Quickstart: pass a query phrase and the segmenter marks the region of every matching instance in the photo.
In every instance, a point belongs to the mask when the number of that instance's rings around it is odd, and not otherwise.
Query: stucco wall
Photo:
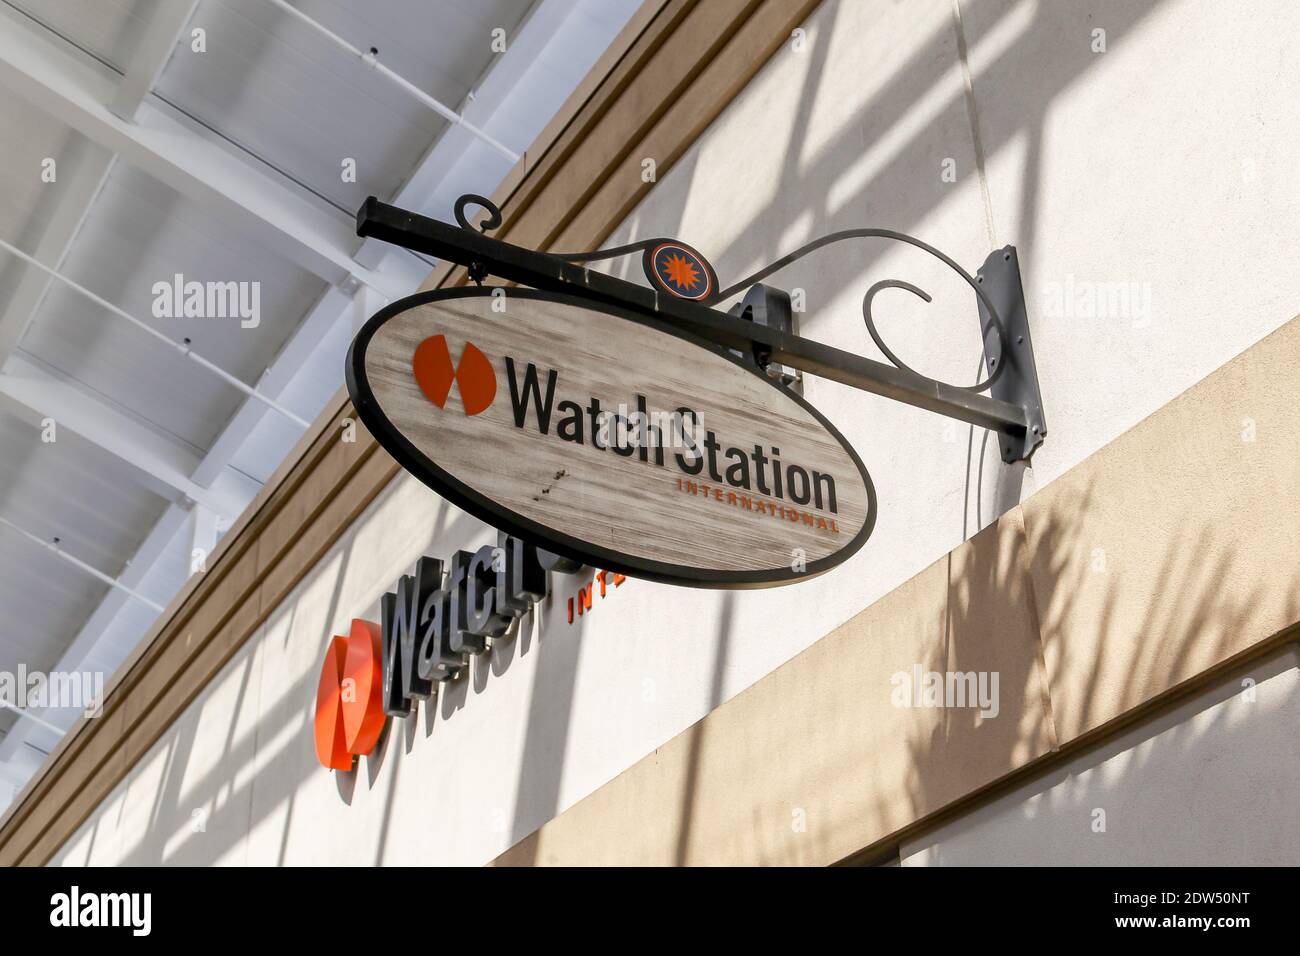
[[[1300,736],[1300,655],[1294,646],[1239,673],[1159,719],[1127,733],[946,826],[901,846],[901,865],[1152,865],[1291,866],[1300,860],[1300,803],[1295,799],[1300,777],[1300,755],[1294,743]]]
[[[711,257],[725,285],[825,231],[871,224],[905,230],[934,243],[973,270],[993,248],[1010,243],[1019,249],[1050,433],[1032,468],[1008,467],[966,427],[824,381],[808,380],[805,393],[859,449],[881,496],[875,536],[851,562],[816,580],[769,592],[707,593],[629,581],[573,626],[564,621],[563,602],[586,577],[555,580],[555,596],[519,638],[503,642],[425,715],[393,726],[379,754],[346,777],[322,771],[313,755],[309,720],[324,644],[354,616],[377,618],[377,598],[423,553],[439,556],[489,540],[492,533],[403,476],[377,501],[59,855],[68,862],[486,862],[960,544],[964,538],[1057,477],[1295,314],[1300,303],[1300,272],[1293,267],[1300,189],[1289,167],[1299,127],[1300,76],[1287,63],[1300,35],[1300,9],[1282,2],[1261,4],[1249,17],[1226,17],[1216,2],[960,2],[972,95],[968,94],[952,0],[826,2],[806,24],[806,36],[781,51],[608,241],[677,234]],[[879,297],[880,328],[898,354],[925,372],[965,385],[978,365],[975,308],[964,285],[916,251],[866,241],[816,253],[767,281],[806,292],[803,334],[874,356],[859,310],[865,289],[880,278],[906,278],[935,294],[928,307],[900,292]],[[1137,293],[1119,314],[1095,315],[1085,298],[1120,282]],[[1093,52],[1095,28],[1105,30],[1106,53]],[[1246,421],[1217,425],[1245,438]],[[953,159],[957,182],[944,181],[945,159]]]

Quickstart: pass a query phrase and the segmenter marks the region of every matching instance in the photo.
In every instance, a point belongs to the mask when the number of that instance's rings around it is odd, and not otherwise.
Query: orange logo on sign
[[[335,636],[331,640],[319,680],[315,717],[315,741],[318,758],[324,767],[339,770],[352,770],[354,757],[369,753],[376,745],[386,720],[382,702],[382,655],[380,626],[355,618],[348,637]]]
[[[466,415],[475,415],[487,409],[493,402],[497,390],[496,376],[488,358],[472,343],[466,343],[458,364],[453,366],[447,341],[443,335],[436,335],[426,339],[417,346],[413,358],[413,370],[416,381],[424,395],[439,408],[444,408],[453,383],[457,383]]]
[[[674,242],[664,242],[649,251],[646,269],[648,277],[659,287],[680,298],[699,300],[706,298],[714,289],[711,271],[702,256],[682,244]]]

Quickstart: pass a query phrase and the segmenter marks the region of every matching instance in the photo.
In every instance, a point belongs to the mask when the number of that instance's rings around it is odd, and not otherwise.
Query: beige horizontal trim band
[[[45,863],[153,745],[399,470],[357,422],[354,442],[341,441],[353,412],[342,390],[218,546],[206,573],[192,577],[111,681],[102,717],[76,724],[0,820],[0,865]],[[506,218],[496,234],[537,249],[595,249],[654,185],[641,181],[641,157],[653,157],[662,176],[817,4],[817,0],[648,0],[493,196]],[[442,267],[434,271],[425,287],[463,284],[464,270]]]
[[[498,857],[498,865],[829,864],[873,855],[989,790],[1114,734],[1154,707],[1215,680],[1224,670],[1294,637],[1300,616],[1300,442],[1294,397],[1300,392],[1300,316],[1221,368],[959,547]],[[980,721],[971,709],[909,709],[893,706],[890,677],[918,665],[926,671],[998,672],[1000,711]]]

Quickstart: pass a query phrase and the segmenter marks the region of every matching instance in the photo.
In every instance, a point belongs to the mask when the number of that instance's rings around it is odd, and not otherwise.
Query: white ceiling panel
[[[392,196],[447,122],[433,111],[303,23],[264,0],[202,0],[190,24],[206,30],[207,52],[197,53],[181,44],[158,82],[158,92],[175,105],[351,213],[369,195]],[[377,48],[382,63],[455,110],[493,60],[492,29],[505,29],[507,40],[531,5],[531,0],[483,0],[436,4],[421,0],[384,0],[358,5],[325,0],[302,0],[294,5],[361,49]],[[343,182],[341,165],[347,157],[356,161],[356,183]]]
[[[90,213],[62,270],[71,278],[178,342],[189,337],[194,351],[247,382],[254,383],[325,286],[323,282],[274,253],[248,242],[223,222],[213,220],[194,203],[128,165],[118,163]],[[21,345],[24,350],[197,449],[205,450],[244,398],[238,390],[70,288],[62,285],[51,291]],[[173,283],[177,272],[187,281],[256,283],[260,312],[257,326],[246,328],[238,317],[176,318],[153,316],[155,282]]]
[[[21,247],[28,248],[41,223],[47,216],[46,210],[58,201],[61,190],[57,177],[59,165],[71,140],[78,137],[68,127],[17,97],[0,96],[0,186],[0,236]],[[42,182],[43,161],[55,159],[56,182]],[[0,267],[9,270],[7,262]]]
[[[8,527],[0,526],[0,603],[7,613],[0,635],[0,669],[14,674],[21,664],[32,670],[47,671],[53,667],[83,621],[105,593],[107,586],[68,564],[54,554],[39,547]],[[0,730],[9,731],[17,718],[11,711],[0,712]]]
[[[297,373],[280,397],[291,408],[314,409],[323,408],[342,386],[344,363],[351,340],[352,328],[345,315],[344,320],[337,322],[319,341],[305,362],[298,367]],[[233,467],[263,483],[269,479],[280,463],[301,438],[299,430],[281,416],[268,414],[262,417],[231,462]]]
[[[55,442],[44,442],[38,427],[7,412],[0,412],[0,515],[46,542],[59,537],[59,549],[110,576],[117,576],[168,503],[134,479],[129,467],[66,429],[57,430]],[[108,585],[5,525],[0,525],[0,621],[0,669],[13,672],[20,662],[30,669],[48,670],[53,667],[108,589]]]
[[[109,575],[116,576],[167,502],[139,481],[132,468],[64,427],[56,429],[54,441],[44,442],[40,429],[5,410],[0,416],[0,514],[47,541],[60,536],[65,551]]]
[[[144,32],[149,18],[163,3],[171,3],[177,0],[4,0],[10,5],[100,57],[116,64],[127,62]]]

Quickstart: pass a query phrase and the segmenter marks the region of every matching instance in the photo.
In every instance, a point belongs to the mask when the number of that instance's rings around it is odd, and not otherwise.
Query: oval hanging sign
[[[420,293],[395,302],[372,317],[354,339],[347,361],[347,385],[359,417],[384,448],[408,471],[461,508],[500,529],[585,564],[658,581],[697,587],[756,587],[795,582],[828,570],[862,547],[875,524],[876,502],[871,478],[853,448],[813,406],[728,352],[638,313],[568,295],[523,289],[468,288]]]

